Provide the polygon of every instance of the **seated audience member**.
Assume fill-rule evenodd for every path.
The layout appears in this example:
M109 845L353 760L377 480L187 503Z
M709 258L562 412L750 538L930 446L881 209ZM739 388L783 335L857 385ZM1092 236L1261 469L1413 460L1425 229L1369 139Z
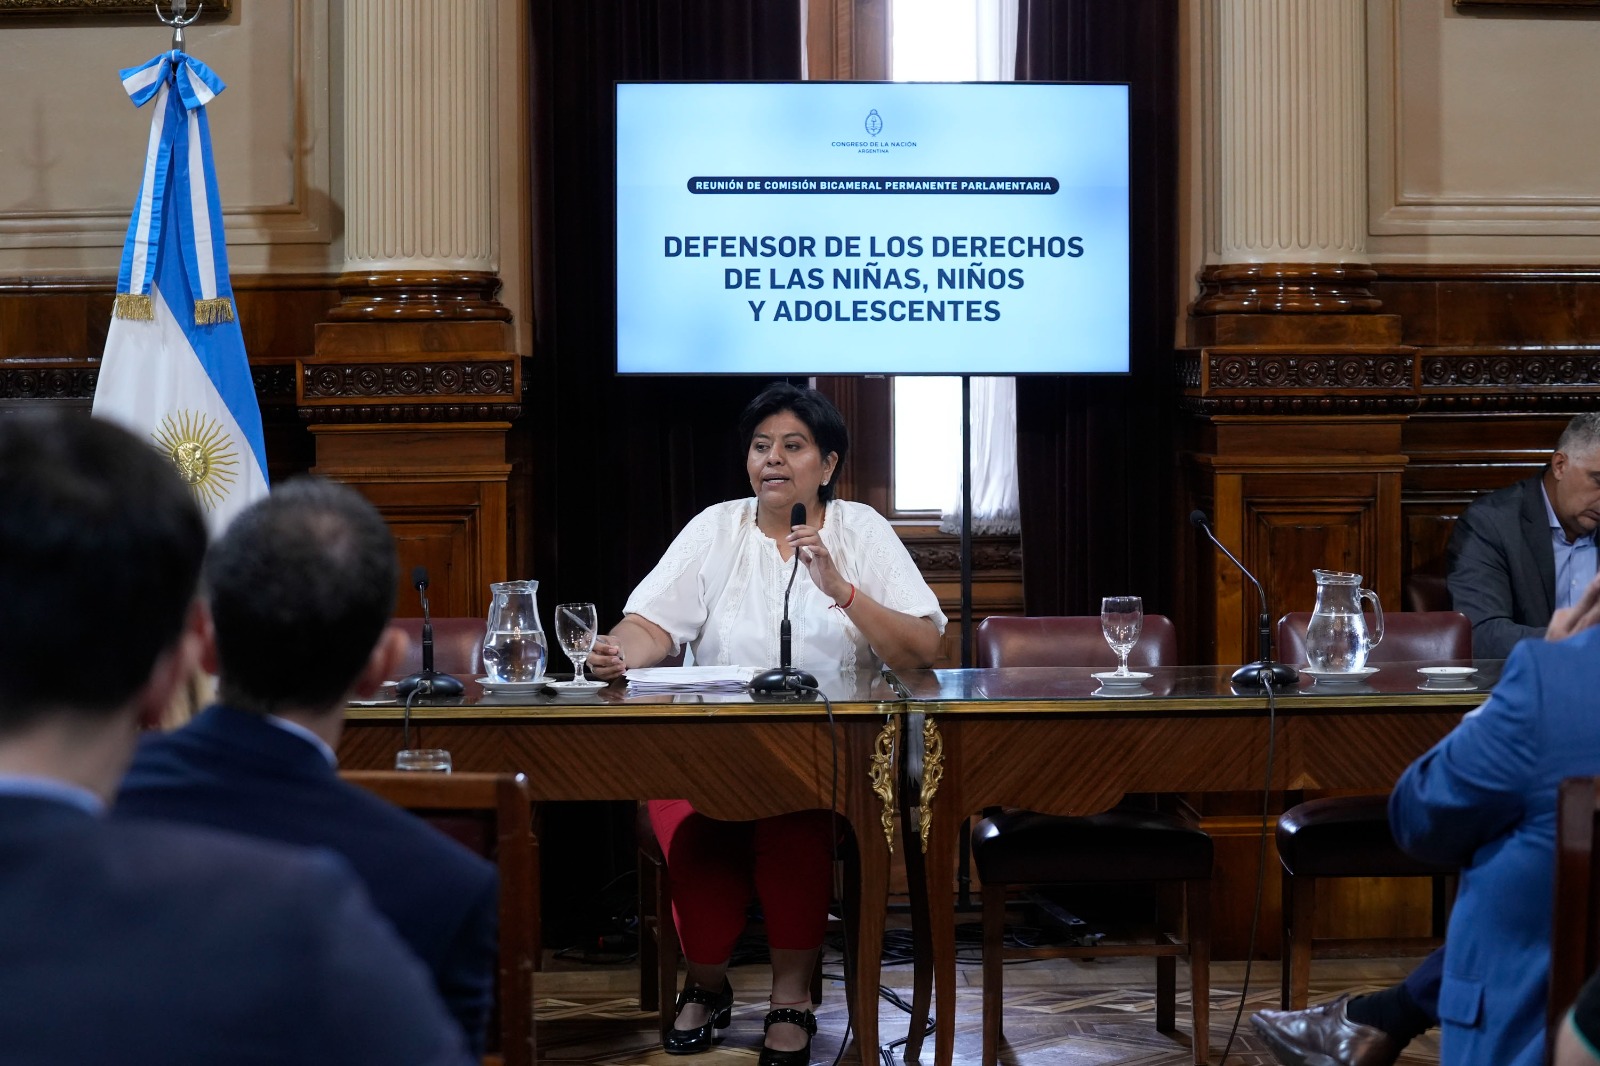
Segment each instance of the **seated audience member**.
M1586 981L1574 1005L1569 1011L1560 1029L1553 1058L1553 1066L1600 1066L1600 974Z
M1596 572L1595 530L1600 523L1600 411L1575 416L1561 434L1547 468L1540 474L1481 497L1470 504L1455 525L1448 549L1448 582L1453 608L1465 614L1473 623L1473 651L1477 658L1505 658L1518 640L1542 635L1553 611L1572 604Z
M158 819L199 824L295 845L325 847L341 855L363 880L375 905L433 974L437 989L478 1052L482 1050L496 954L497 880L493 866L419 819L338 778L334 757L350 695L370 695L406 653L406 635L388 625L395 597L397 567L392 536L375 508L352 489L317 478L289 480L236 518L206 557L203 582L212 628L202 661L219 675L219 700L179 731L148 738L137 752L115 803L117 819Z
M1419 858L1463 867L1461 890L1451 917L1445 949L1434 954L1401 986L1351 1000L1342 999L1303 1011L1261 1011L1252 1021L1281 1063L1384 1066L1395 1061L1406 1042L1440 1019L1443 1063L1529 1065L1543 1063L1557 791L1563 778L1600 773L1600 722L1586 698L1600 683L1600 578L1590 580L1577 604L1554 612L1544 641L1517 644L1490 699L1404 773L1390 800L1390 818L1398 843Z
M419 965L370 906L359 883L337 857L190 827L109 823L101 815L136 745L140 728L157 720L193 664L204 621L191 602L207 537L199 511L170 463L137 437L92 419L8 415L0 420L0 667L8 682L0 694L0 907L9 920L0 924L0 1059L13 1066L71 1063L157 1063L180 1066L248 1061L310 1064L467 1062L465 1045Z

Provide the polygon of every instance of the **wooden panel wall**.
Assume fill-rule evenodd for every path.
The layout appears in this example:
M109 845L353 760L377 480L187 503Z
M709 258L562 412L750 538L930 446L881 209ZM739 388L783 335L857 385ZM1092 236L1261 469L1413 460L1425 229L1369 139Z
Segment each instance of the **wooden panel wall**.
M1452 523L1473 498L1538 471L1571 414L1600 407L1600 272L1591 267L1460 266L1355 268L1329 264L1209 269L1190 318L1190 345L1176 351L1175 377L1185 421L1182 508L1199 507L1214 515L1217 533L1263 581L1273 616L1314 606L1313 567L1359 571L1389 609L1400 609L1403 584L1413 574L1442 574ZM1192 657L1225 663L1255 658L1255 597L1232 566L1179 515L1170 516L1179 533L1174 557ZM1217 841L1219 879L1239 891L1218 891L1214 933L1217 958L1241 957L1248 941L1261 817L1260 795L1205 798L1203 823ZM1429 887L1424 880L1332 882L1318 903L1319 937L1423 937L1429 930ZM1258 951L1277 953L1278 878L1268 876ZM1298 797L1274 795L1266 829L1278 810Z

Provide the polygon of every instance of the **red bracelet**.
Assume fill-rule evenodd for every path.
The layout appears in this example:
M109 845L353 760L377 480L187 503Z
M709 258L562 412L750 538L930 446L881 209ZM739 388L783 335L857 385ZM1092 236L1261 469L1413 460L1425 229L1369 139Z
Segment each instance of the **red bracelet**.
M836 603L829 605L834 609L838 609L843 611L848 610L853 603L857 590L855 585L852 582L850 594L846 601L842 604Z

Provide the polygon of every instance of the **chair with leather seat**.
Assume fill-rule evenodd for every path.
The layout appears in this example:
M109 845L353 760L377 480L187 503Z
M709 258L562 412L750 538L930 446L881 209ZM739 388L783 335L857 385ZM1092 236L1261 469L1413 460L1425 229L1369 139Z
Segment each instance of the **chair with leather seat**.
M523 774L393 772L389 771L341 771L341 778L427 820L449 822L448 834L495 861L499 876L496 996L485 1063L494 1062L504 1066L535 1066L532 972L539 953L537 848L527 781ZM464 820L471 821L479 833L469 842L460 831Z
M1203 1065L1208 1059L1209 1015L1210 889L1214 857L1212 839L1188 819L1170 811L1138 809L1127 803L1109 812L1085 817L1062 817L1015 809L991 813L975 821L972 833L972 861L982 883L983 929L983 1066L995 1066L1002 1034L1004 961L1006 957L1152 955L1157 959L1156 1027L1165 1033L1176 1030L1176 959L1187 955L1190 968L1194 1063ZM1018 949L1004 946L1004 921L1008 895L1013 886L1138 884L1155 884L1159 901L1154 944L1108 944ZM1098 616L1018 618L991 616L976 628L977 662L984 667L1115 667L1117 660L1104 640ZM1173 624L1164 616L1146 614L1140 640L1129 655L1129 667L1147 668L1176 662L1177 642Z
M1443 937L1448 892L1445 880L1457 870L1418 860L1402 851L1393 839L1387 813L1388 795L1326 796L1306 801L1286 810L1277 821L1276 837L1282 871L1283 958L1280 999L1283 1009L1303 1009L1308 998L1317 880L1327 878L1378 877L1434 877L1433 938ZM1386 613L1384 638L1368 655L1370 665L1471 660L1471 623L1457 611ZM1305 635L1311 614L1299 612L1285 615L1278 624L1278 646L1286 663L1306 662Z
M1119 660L1106 642L1098 616L1063 616L1045 617L989 616L975 630L976 665L983 669L1018 667L1078 667L1115 668ZM1139 641L1129 656L1129 667L1174 666L1177 658L1177 639L1173 623L1163 615L1145 615Z
M478 617L434 617L432 623L434 638L434 669L466 681L483 675L482 650L486 632L486 620ZM403 677L421 670L421 635L423 620L419 618L397 618L390 623L406 632L410 641L407 656L396 673Z

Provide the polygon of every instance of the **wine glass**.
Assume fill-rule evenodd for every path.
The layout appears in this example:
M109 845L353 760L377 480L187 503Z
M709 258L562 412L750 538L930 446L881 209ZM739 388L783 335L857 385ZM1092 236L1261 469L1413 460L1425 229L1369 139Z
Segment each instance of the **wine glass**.
M1103 597L1101 618L1103 634L1109 646L1119 658L1116 676L1128 676L1127 659L1129 653L1138 640L1142 629L1142 599L1136 596Z
M594 603L567 603L556 606L555 623L557 639L564 653L574 664L574 682L584 681L584 663L591 652L597 635L597 612Z

